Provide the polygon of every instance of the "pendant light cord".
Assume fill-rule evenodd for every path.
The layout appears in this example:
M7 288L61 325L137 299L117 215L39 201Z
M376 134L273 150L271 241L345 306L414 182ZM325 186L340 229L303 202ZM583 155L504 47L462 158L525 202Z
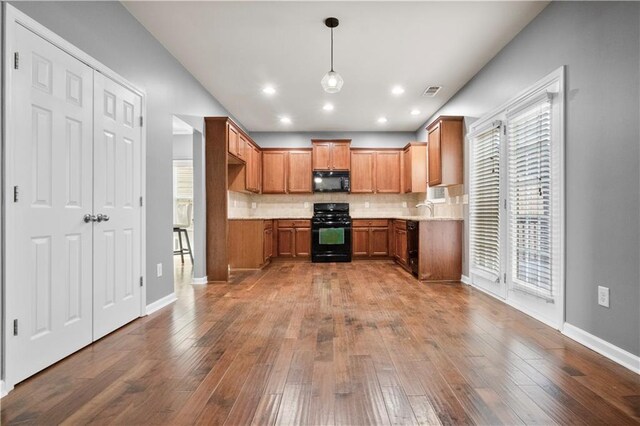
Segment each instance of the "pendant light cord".
M331 72L333 72L334 71L333 66L333 28L331 28Z

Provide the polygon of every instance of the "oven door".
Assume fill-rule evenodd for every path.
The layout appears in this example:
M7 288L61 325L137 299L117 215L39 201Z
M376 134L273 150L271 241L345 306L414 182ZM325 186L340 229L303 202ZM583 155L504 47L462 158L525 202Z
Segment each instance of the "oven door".
M326 223L314 225L312 231L312 262L351 262L351 225L327 222Z

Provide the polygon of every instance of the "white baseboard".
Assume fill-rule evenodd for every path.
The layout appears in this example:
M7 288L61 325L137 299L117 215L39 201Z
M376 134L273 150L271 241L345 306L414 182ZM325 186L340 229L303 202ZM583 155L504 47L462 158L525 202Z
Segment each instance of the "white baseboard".
M198 278L194 277L191 284L194 285L204 285L208 283L208 277L206 276L202 277L200 277Z
M569 323L565 322L562 332L564 335L604 356L638 374L640 374L640 357L639 357L604 340L581 329Z
M146 306L146 314L148 315L161 309L169 305L178 299L173 291L172 293Z
M469 277L465 275L462 275L461 278L461 282L467 285L471 285L471 281Z
M1 398L7 395L9 391L6 387L4 380L0 381L0 398Z

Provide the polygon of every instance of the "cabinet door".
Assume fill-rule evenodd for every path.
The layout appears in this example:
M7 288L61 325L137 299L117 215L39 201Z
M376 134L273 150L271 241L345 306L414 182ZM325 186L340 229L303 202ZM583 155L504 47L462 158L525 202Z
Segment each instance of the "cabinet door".
M250 149L250 145L251 145L245 137L241 134L239 134L238 137L238 147L237 154L238 158L242 159L246 161L249 154L248 151Z
M406 149L403 153L403 173L402 186L401 193L408 193L412 192L412 166L411 147Z
M263 193L286 193L286 175L287 151L264 151L262 154L262 185Z
M406 231L401 229L396 229L395 236L395 256L398 261L406 265L408 255L407 250L407 238Z
M331 152L332 144L329 142L318 142L313 144L313 170L331 170Z
M371 227L370 230L370 256L388 256L389 254L388 245L389 247L388 231L388 227Z
M375 152L371 151L351 151L351 171L350 175L351 185L351 193L373 193L375 190L374 174L375 164Z
M369 256L370 238L370 228L366 227L359 228L352 228L352 252L354 256Z
M350 170L350 143L346 142L332 142L331 157L331 166L332 170Z
M295 257L307 257L311 255L311 228L305 228L295 228Z
M239 136L238 131L235 127L230 124L227 124L228 149L228 152L238 157L239 140Z
M263 262L265 263L271 258L273 249L273 233L272 229L265 229L263 232Z
M376 192L383 193L400 193L401 151L380 151L376 153L375 176L376 188Z
M289 193L312 193L312 152L308 151L289 151L288 168L288 182L287 189Z
M439 185L442 180L441 157L441 125L439 124L429 131L428 140L428 182L429 186Z
M280 257L293 257L295 248L295 232L293 228L277 228L277 255Z
M252 146L251 172L252 178L252 190L257 193L261 192L260 191L261 185L261 154L260 150L256 147Z

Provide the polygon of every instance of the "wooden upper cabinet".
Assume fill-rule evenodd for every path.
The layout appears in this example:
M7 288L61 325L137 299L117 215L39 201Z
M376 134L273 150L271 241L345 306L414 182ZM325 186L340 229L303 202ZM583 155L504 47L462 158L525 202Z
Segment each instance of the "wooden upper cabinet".
M375 162L375 151L351 151L351 171L350 175L351 185L351 193L371 193L375 192L375 180L374 176Z
M310 149L301 149L299 150L263 150L262 155L262 193L280 194L289 193L312 193L312 154Z
M287 161L288 151L263 151L262 156L262 193L286 193L287 185Z
M427 191L427 145L424 143L416 142L408 145L403 152L403 168L402 193L422 193Z
M313 170L331 170L331 142L314 142L313 145L312 158L313 156Z
M308 151L289 151L288 154L287 192L292 193L312 193L312 152L307 150Z
M332 170L350 170L350 142L334 142L332 146Z
M261 186L261 151L254 145L247 142L245 151L246 155L246 167L245 171L246 185L246 189L249 191L259 193Z
M463 184L463 138L462 123L463 117L444 116L440 117L427 128L428 134L428 182L429 186L446 186Z
M350 140L329 141L321 140L312 140L313 152L313 170L350 170Z
M227 129L228 151L229 153L239 158L241 158L239 154L240 144L239 135L239 131L231 124L227 122Z
M351 151L351 193L401 193L401 187L402 151L398 150L379 150L355 149Z
M247 161L248 161L249 151L251 147L250 148L250 143L246 137L240 133L239 133L238 137L238 141L237 156L241 159Z
M401 151L397 151L377 151L376 156L375 172L376 180L376 192L383 193L400 193L401 179Z

